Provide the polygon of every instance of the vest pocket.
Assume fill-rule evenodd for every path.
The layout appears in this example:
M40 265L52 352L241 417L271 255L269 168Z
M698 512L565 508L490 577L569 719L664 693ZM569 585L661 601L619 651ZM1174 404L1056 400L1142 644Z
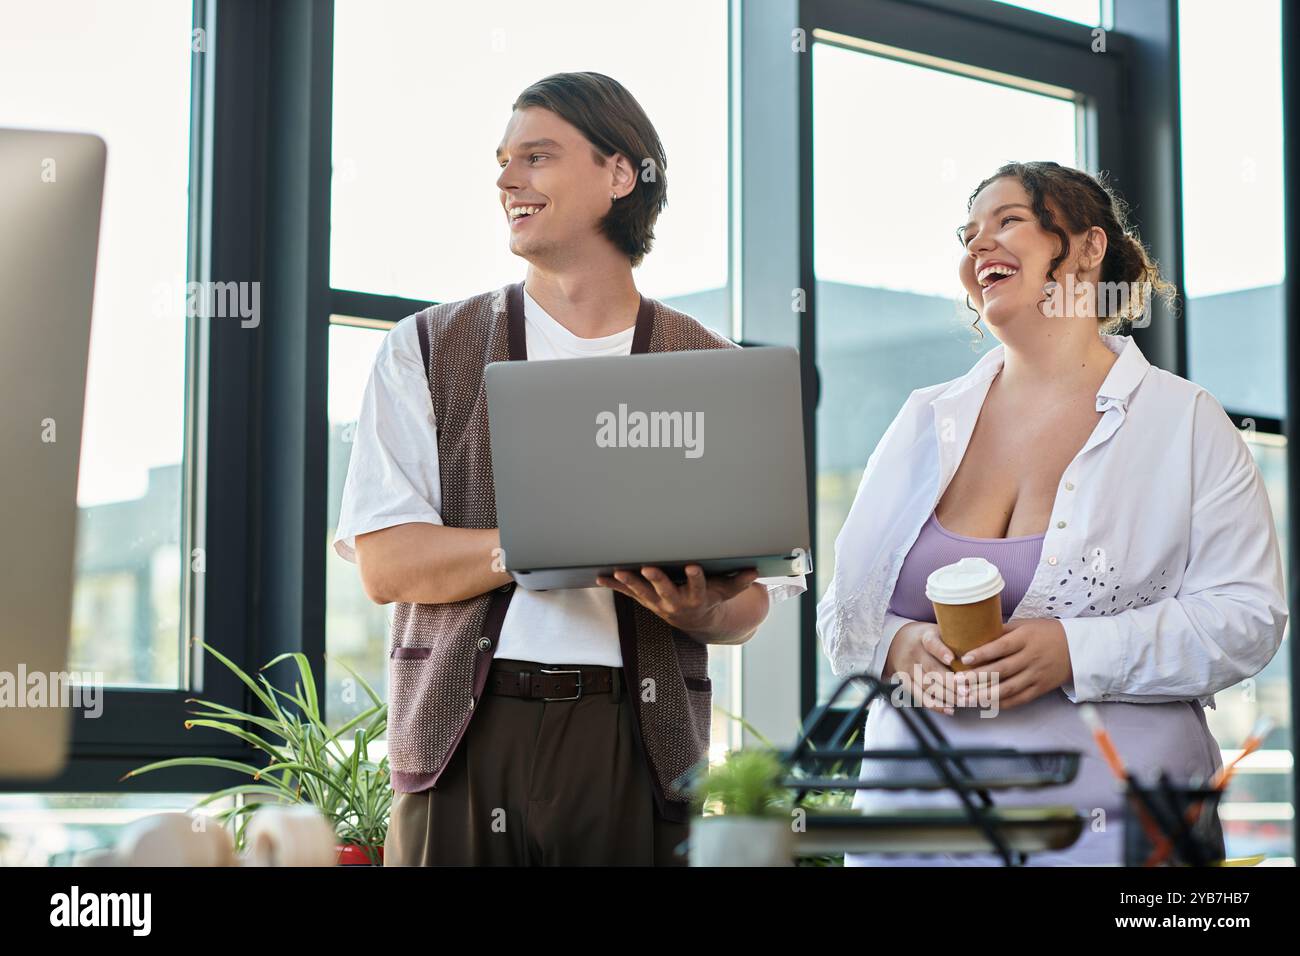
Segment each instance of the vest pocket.
M390 659L421 659L428 658L431 653L431 648L427 647L395 646L390 650Z
M706 750L711 736L712 704L711 680L707 678L684 677L691 721L695 733L699 735Z

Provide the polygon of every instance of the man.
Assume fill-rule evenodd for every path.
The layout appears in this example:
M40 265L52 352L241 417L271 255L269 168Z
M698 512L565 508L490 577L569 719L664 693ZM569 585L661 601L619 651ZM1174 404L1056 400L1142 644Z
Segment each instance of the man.
M743 644L769 612L769 591L780 597L805 589L803 576L758 580L753 569L731 578L706 578L695 565L680 587L655 567L602 579L602 587L536 592L516 587L500 562L483 371L488 362L737 346L691 318L637 293L631 272L651 248L654 221L666 202L665 156L656 132L639 105L619 83L598 73L548 76L520 94L497 151L500 199L514 253L528 262L524 283L425 310L400 322L387 336L367 386L347 478L335 547L342 556L357 561L365 591L376 603L396 603L390 647L389 755L395 795L385 857L387 865L472 864L681 864L689 817L688 795L675 785L682 772L707 755L711 706L707 644Z

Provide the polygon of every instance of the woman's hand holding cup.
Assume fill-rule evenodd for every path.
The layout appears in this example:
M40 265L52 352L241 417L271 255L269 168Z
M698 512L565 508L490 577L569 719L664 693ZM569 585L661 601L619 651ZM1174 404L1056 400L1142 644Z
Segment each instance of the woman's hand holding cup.
M895 634L886 657L883 679L887 681L898 675L911 701L924 707L952 715L959 702L956 697L956 676L950 667L956 656L941 640L938 624L916 621L903 625ZM914 680L917 674L921 675L921 687L915 687Z

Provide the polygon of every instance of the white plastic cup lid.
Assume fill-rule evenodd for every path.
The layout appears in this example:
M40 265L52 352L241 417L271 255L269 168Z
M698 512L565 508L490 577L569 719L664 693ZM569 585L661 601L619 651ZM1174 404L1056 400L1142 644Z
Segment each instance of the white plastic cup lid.
M960 605L979 602L1001 592L1004 586L1004 581L995 565L981 557L965 557L956 562L937 569L928 576L925 591L927 598L936 603Z

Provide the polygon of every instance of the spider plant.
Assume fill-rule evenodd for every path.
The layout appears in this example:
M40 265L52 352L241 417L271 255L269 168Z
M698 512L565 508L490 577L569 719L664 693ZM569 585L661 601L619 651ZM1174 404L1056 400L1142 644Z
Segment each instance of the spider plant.
M216 702L194 698L186 699L206 709L191 710L185 728L208 727L234 736L269 758L263 767L237 760L200 756L165 759L129 771L120 780L171 767L206 767L224 769L249 777L251 782L220 789L197 802L191 811L228 797L236 798L236 804L213 815L225 827L233 822L236 850L244 852L246 825L259 804L312 804L333 826L340 843L360 845L373 864L379 863L378 850L386 837L392 794L387 756L373 761L368 745L386 732L387 705L354 669L339 660L368 695L373 705L336 730L330 730L322 720L316 683L308 659L301 653L282 653L260 668L255 680L209 644L194 642L236 674L271 716L254 715ZM291 693L274 686L262 672L292 657L299 672ZM344 737L351 734L350 750Z

